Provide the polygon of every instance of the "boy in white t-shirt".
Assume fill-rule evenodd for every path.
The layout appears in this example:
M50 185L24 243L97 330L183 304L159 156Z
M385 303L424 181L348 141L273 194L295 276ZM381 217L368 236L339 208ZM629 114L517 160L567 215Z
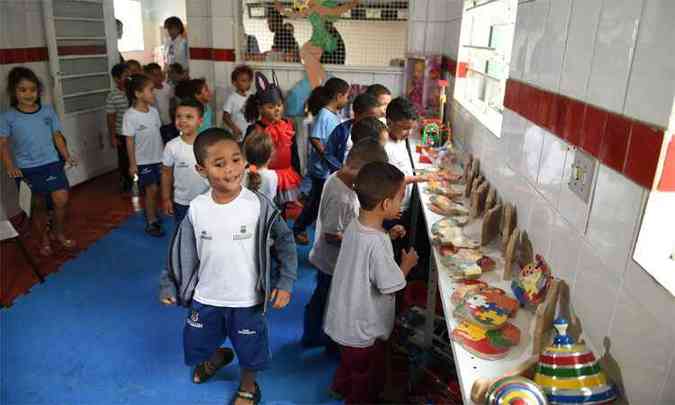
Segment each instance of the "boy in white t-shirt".
M154 106L158 111L160 115L160 119L163 126L170 124L172 121L170 112L171 106L171 102L174 97L174 90L172 86L166 82L164 74L159 64L155 63L151 63L143 67L145 73L153 82L154 86L153 93L155 97L155 101Z
M383 221L398 217L405 190L405 178L402 172L388 163L374 162L363 166L356 179L355 188L360 206L358 217L351 222L345 231L331 284L324 326L324 332L340 345L340 363L333 380L331 391L345 399L345 403L376 403L383 388L383 344L389 337L393 329L395 314L395 293L405 288L407 275L417 262L417 254L413 248L403 253L400 268L395 261L390 236L383 226Z
M176 126L181 132L180 136L169 141L164 149L161 184L162 200L162 205L166 214L174 216L177 228L187 213L190 202L199 195L204 193L209 188L208 183L196 170L196 161L193 148L193 144L197 137L197 130L201 124L203 113L203 105L198 101L191 99L183 99L176 108Z
M199 134L194 145L198 172L209 181L211 189L193 200L185 217L172 241L167 269L160 278L160 301L168 305L176 303L189 308L183 333L185 361L187 365L196 366L193 375L194 383L204 383L233 358L231 353L219 348L228 337L231 341L241 369L240 385L232 402L236 404L259 404L262 394L256 380L256 374L269 366L270 356L266 315L268 302L276 309L284 308L290 301L292 288L297 274L297 254L293 236L275 205L262 195L241 187L246 164L240 146L234 137L222 128L211 128ZM269 258L273 244L279 263L273 270Z
M348 156L345 165L339 170L328 177L322 193L316 225L316 235L313 246L309 255L309 260L317 269L317 282L313 295L305 308L304 319L304 330L301 342L306 347L310 347L322 345L332 348L331 341L322 331L324 314L332 277L337 260L344 232L347 227L358 214L359 205L356 193L353 190L353 183L362 167L371 162L387 162L387 156L385 150L377 140L371 139L366 139L353 147Z
M250 95L250 90L253 78L253 71L248 65L240 65L234 69L231 75L231 79L233 87L224 104L223 109L223 122L226 128L230 129L237 139L241 142L249 124L244 116L244 108L246 101Z

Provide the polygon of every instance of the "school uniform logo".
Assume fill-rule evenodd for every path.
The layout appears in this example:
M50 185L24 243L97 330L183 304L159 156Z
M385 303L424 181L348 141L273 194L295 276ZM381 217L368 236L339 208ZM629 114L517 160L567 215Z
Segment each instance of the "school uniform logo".
M233 240L243 240L251 238L253 236L252 231L251 233L246 225L241 225L239 233L233 234Z
M191 166L186 162L178 162L176 165L177 168L188 168Z
M148 128L144 125L142 124L138 127L137 131L140 131L138 132L146 130Z
M46 181L49 182L57 180L57 177L53 176L50 176L46 178Z
M186 321L189 326L196 328L203 328L203 323L199 322L199 315L197 311L196 310L192 310L192 314L191 315Z
M202 230L201 235L200 233L200 238L203 240L211 240L213 239L211 235L205 230Z

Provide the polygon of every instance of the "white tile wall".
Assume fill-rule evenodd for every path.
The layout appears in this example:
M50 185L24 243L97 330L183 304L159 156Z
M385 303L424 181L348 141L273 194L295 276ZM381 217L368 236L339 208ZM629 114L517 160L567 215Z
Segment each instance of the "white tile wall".
M187 28L189 35L189 47L199 47L210 48L213 46L212 37L211 18L194 16L188 14L186 30Z
M511 56L510 67L510 77L519 80L523 80L523 74L525 70L525 62L527 54L528 32L530 24L530 11L532 8L532 3L525 3L518 7L516 18L516 26L514 32L514 37Z
M430 54L442 54L445 46L445 42L448 40L445 37L445 33L447 22L428 22L426 28L425 46L424 49L425 53Z
M425 44L427 24L425 21L409 21L408 36L408 51L412 53L420 52L424 52L425 48Z
M188 17L211 17L211 0L186 0L186 10ZM214 3L222 2L223 3L230 3L229 1L223 0L213 0Z
M527 34L527 40L525 46L524 68L522 78L527 82L538 85L540 84L540 76L538 67L536 63L539 54L545 53L545 49L549 46L544 40L544 30L550 7L549 0L541 0L530 3L526 27Z
M236 10L238 9L237 4L234 0L211 0L211 15L214 17L234 17L236 14Z
M211 22L213 28L212 39L213 48L218 49L235 49L235 36L238 28L233 17L212 17Z
M550 2L550 7L541 43L541 45L535 52L533 56L533 63L538 73L538 83L543 88L558 93L563 59L571 6L571 0L557 0Z
M569 149L566 143L562 141L554 135L544 130L544 137L537 179L536 186L537 190L547 199L549 204L556 206L560 196L561 191L561 187L564 182L563 176L567 153Z
M427 13L430 1L435 1L433 0L419 0L415 1L410 1L409 4L410 9L409 16L410 20L415 21L427 21Z

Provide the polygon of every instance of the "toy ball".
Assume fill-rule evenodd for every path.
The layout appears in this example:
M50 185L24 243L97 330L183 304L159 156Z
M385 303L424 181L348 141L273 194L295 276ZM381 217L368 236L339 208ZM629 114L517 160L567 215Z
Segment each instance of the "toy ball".
M487 392L486 396L488 405L547 405L548 402L542 389L532 381L526 378L518 376L513 376L500 379L491 385Z
M515 296L522 305L528 307L536 306L544 300L549 287L551 283L551 276L549 268L541 256L537 255L534 262L527 265L518 273L512 284L512 289Z

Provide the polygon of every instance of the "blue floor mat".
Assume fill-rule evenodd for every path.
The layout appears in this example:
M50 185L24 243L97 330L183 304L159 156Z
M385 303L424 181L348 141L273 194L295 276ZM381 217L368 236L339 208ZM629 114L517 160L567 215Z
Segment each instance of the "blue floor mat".
M158 300L158 278L165 260L168 238L156 239L143 234L143 218L136 215L63 267L61 271L48 277L45 284L35 286L29 294L18 299L10 309L1 311L2 365L0 403L8 405L47 404L85 404L90 405L125 404L226 404L238 386L239 371L236 362L223 369L207 383L198 386L191 382L191 370L183 364L182 333L185 309L162 306ZM302 331L302 313L315 284L315 272L307 262L308 247L299 248L300 270L291 304L282 311L271 311L269 316L270 340L273 359L271 368L258 376L265 404L312 404L335 403L328 396L328 388L337 363L320 349L305 350L298 344ZM167 220L165 228L172 226L172 220Z

